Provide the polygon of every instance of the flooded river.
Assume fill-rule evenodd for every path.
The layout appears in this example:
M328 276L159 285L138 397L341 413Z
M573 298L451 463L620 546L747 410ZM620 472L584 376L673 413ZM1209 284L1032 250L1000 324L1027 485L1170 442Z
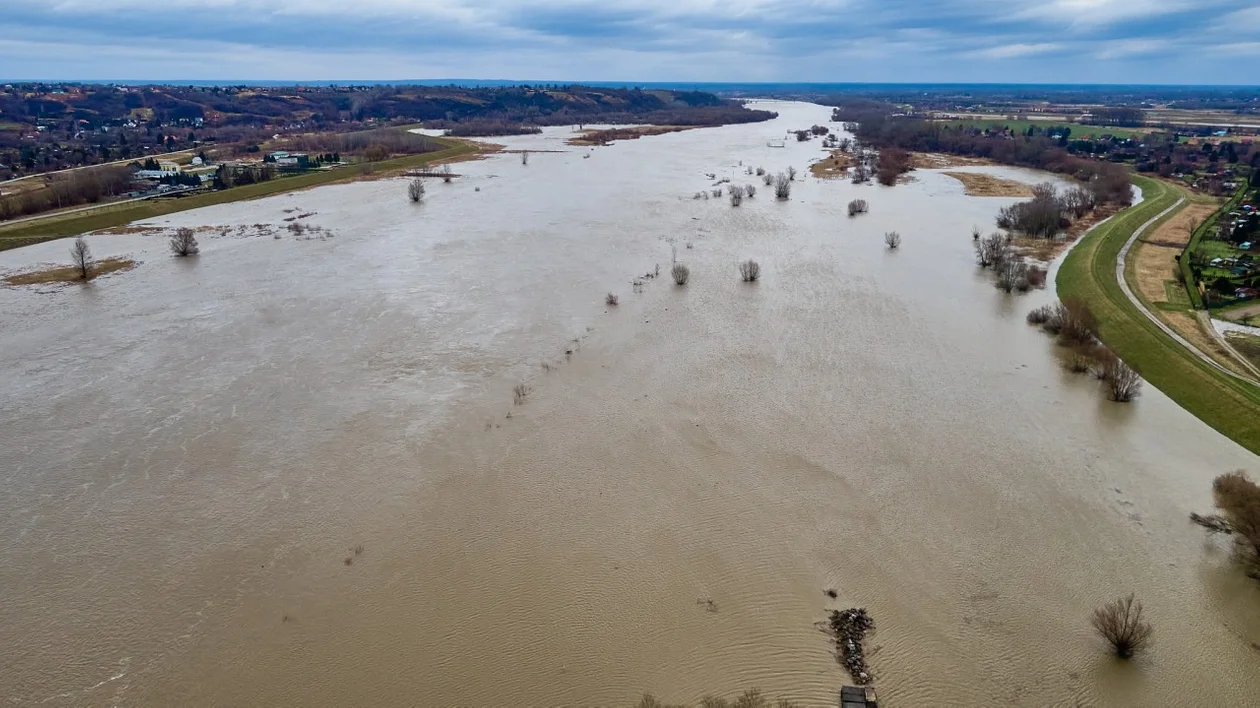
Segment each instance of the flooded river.
M0 288L0 701L17 706L627 706L646 690L675 703L756 687L807 706L832 705L845 676L817 625L829 608L867 606L877 625L867 646L885 706L1260 705L1260 592L1186 516L1209 508L1212 477L1259 461L1150 388L1131 406L1106 402L1091 379L1062 371L1049 338L1024 323L1025 312L1054 295L1004 296L974 267L970 234L1012 199L966 197L958 182L931 170L896 188L819 181L804 171L819 142L766 147L789 130L827 121L828 108L777 103L778 121L662 135L595 149L566 147L567 127L505 142L533 151L526 166L513 152L459 165L453 184L431 183L423 205L408 203L403 180L364 181L172 215L152 225L232 227L202 233L198 259L171 259L162 233L89 236L96 256L132 255L141 265L81 287L45 290ZM1145 602L1156 629L1154 650L1127 666L1112 661L1088 624L1093 606L1133 591ZM760 187L742 207L690 197L713 184L706 172ZM66 259L67 241L0 253L0 269ZM783 203L739 164L805 174ZM691 267L691 283L677 289L667 276L673 252ZM750 257L762 264L761 283L739 283L736 263ZM281 227L298 215L331 234L298 237ZM844 206L855 196L869 200L871 213L850 220ZM635 292L630 281L660 264L662 276ZM994 167L995 174L1036 182L1036 174ZM899 251L884 249L887 230L903 234Z

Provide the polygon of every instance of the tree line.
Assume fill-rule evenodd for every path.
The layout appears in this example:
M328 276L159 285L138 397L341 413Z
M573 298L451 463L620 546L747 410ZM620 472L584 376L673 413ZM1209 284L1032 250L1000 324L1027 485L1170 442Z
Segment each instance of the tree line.
M1044 135L997 136L973 129L957 128L945 124L912 118L889 116L867 103L854 106L840 106L833 111L833 120L844 121L859 140L882 150L890 148L922 152L937 152L986 158L1000 163L1021 166L1069 175L1088 185L1096 203L1130 204L1132 198L1128 172L1122 165L1085 159L1072 155L1054 139Z
M133 179L131 169L124 166L104 166L95 168L75 170L46 179L43 187L0 198L0 221L30 215L52 210L99 202L103 198L117 196L130 190Z

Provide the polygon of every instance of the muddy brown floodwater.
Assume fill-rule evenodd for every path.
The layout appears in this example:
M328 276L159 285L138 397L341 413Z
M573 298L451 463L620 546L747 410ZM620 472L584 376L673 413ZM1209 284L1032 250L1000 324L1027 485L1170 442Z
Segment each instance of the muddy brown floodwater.
M97 256L130 255L141 265L81 287L0 289L0 664L0 697L7 705L240 706L624 706L645 691L678 703L753 687L812 706L832 705L845 676L816 626L831 608L867 606L876 623L866 653L886 705L1257 705L1260 685L1260 592L1186 516L1209 507L1212 476L1239 467L1260 471L1257 459L1148 387L1132 406L1106 402L1091 379L1063 372L1047 337L1024 324L1024 313L1053 295L1003 296L973 264L970 232L1012 199L967 197L958 181L928 169L895 189L808 177L807 161L823 155L818 142L766 147L790 129L826 122L828 108L780 103L776 122L667 134L595 149L565 147L568 127L503 142L534 151L527 166L511 153L460 165L454 184L431 183L423 205L408 203L403 180L355 183L182 213L151 225L233 227L202 233L198 259L169 258L162 233L89 236ZM1092 607L1133 590L1157 626L1154 650L1129 665L1113 662L1088 626ZM807 175L781 203L764 186L740 207L690 197L724 175L746 183L740 163ZM65 240L0 254L2 269L65 259ZM312 238L237 229L314 212L302 221L328 230ZM692 270L685 289L666 279L673 248ZM748 257L761 262L762 282L739 283L735 264ZM868 199L871 213L850 220L844 206L854 196ZM634 292L630 280L660 264L663 277ZM995 176L1037 183L1040 174L984 167ZM902 248L888 252L882 233L900 231ZM516 383L531 387L522 405L512 403Z

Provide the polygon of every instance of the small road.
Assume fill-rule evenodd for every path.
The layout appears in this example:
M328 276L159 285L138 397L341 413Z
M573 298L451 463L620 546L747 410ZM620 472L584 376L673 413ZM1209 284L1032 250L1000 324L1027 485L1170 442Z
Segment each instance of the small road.
M178 188L170 191L116 201L93 204L38 214L4 221L0 221L0 229L13 225L52 218L56 218L81 212L96 210L131 203L138 202L160 197L175 196L193 191L197 188ZM0 238L4 233L0 232Z
M1221 372L1234 378L1260 387L1260 381L1239 374L1223 366L1208 355L1204 353L1154 315L1132 292L1125 277L1125 272L1128 253L1133 245L1149 227L1167 215L1181 208L1186 199L1183 195L1176 203L1153 217L1135 230L1118 253L1115 273L1118 284L1133 306L1171 338L1180 344L1203 361ZM1255 369L1249 362L1243 362L1249 371Z

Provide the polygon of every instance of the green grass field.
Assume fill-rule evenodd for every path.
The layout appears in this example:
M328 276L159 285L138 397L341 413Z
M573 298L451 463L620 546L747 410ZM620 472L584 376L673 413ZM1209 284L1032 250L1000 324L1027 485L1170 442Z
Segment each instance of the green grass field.
M1103 135L1111 135L1117 137L1127 137L1144 134L1151 131L1145 129L1101 126L1049 121L1007 120L985 119L958 119L944 122L952 126L978 129L1011 128L1022 134L1031 126L1035 126L1043 131L1059 127L1067 127L1071 130L1069 137L1088 137L1093 138Z
M40 242L128 224L132 222L202 207L252 199L353 179L362 176L355 166L337 169L274 179L266 182L179 198L159 198L138 202L102 206L92 210L44 218L0 228L0 251ZM476 148L463 143L445 141L448 147L440 151L391 159L373 163L373 173L384 173L411 168L473 152Z
M1254 453L1260 452L1260 388L1222 374L1174 341L1133 306L1125 296L1115 278L1115 264L1120 249L1132 233L1149 219L1175 203L1180 195L1175 187L1136 175L1133 180L1143 192L1144 201L1096 229L1071 251L1059 272L1056 284L1060 298L1076 297L1086 301L1099 321L1101 339L1148 382L1215 429Z

